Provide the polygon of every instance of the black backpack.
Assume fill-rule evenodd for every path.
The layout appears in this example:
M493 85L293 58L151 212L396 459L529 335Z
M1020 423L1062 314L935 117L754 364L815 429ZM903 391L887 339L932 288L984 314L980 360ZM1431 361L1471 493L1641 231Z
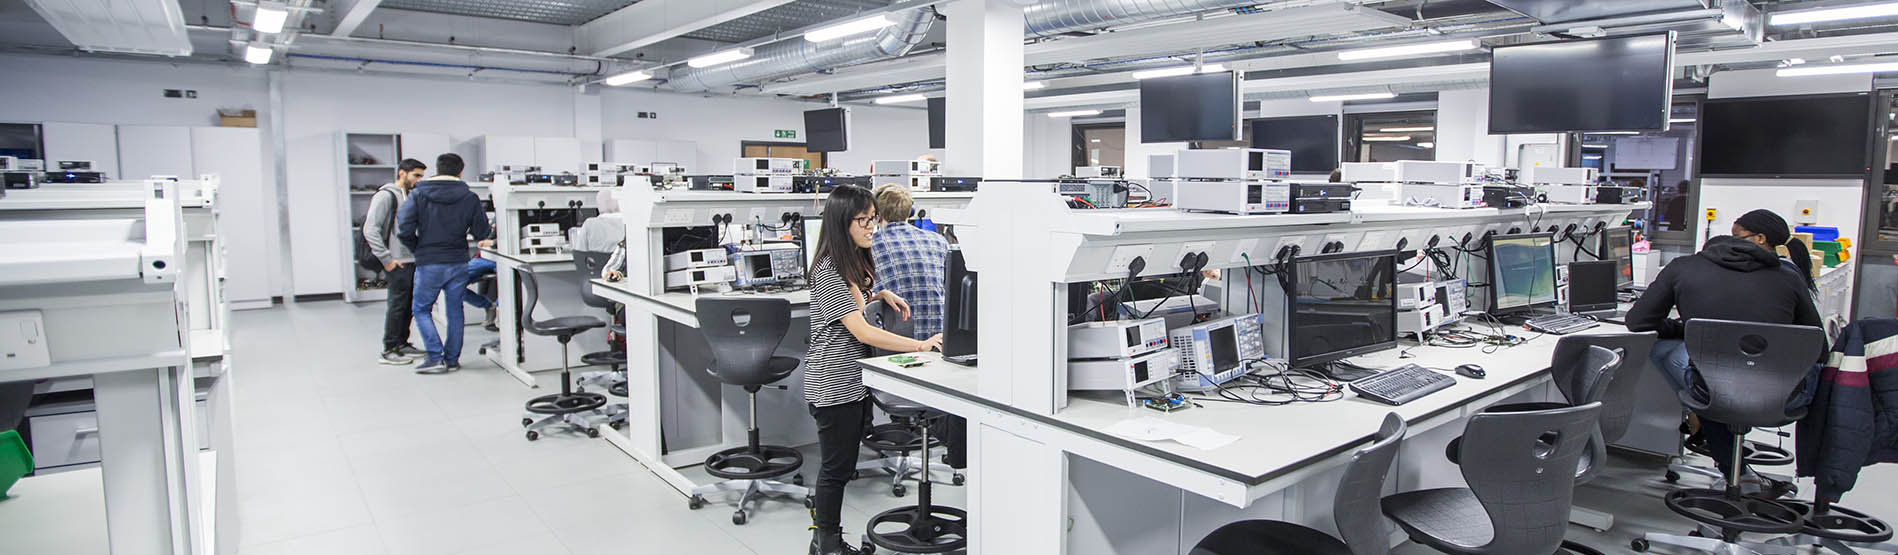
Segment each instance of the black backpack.
M366 239L364 224L368 213L363 218L359 218L354 221L354 258L359 267L371 272L381 274L385 268L381 260L374 255ZM379 196L386 191L379 191L374 195Z

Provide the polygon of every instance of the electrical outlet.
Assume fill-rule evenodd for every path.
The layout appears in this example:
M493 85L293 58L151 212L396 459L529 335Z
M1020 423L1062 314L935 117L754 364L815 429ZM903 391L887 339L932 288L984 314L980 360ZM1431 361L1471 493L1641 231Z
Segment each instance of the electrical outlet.
M1269 256L1277 257L1280 251L1291 245L1301 245L1301 249L1303 249L1304 236L1287 236L1280 238L1278 242L1271 250ZM1314 252L1306 253L1301 251L1301 255L1306 254L1317 254Z
M1241 241L1233 252L1228 263L1238 264L1242 264L1246 262L1249 255L1257 248L1259 241L1257 238L1248 238ZM1253 263L1261 262L1255 256Z
M1134 258L1149 257L1152 253L1153 245L1126 245L1115 248L1111 256L1105 271L1114 274L1126 274ZM1153 265L1149 262L1148 269L1153 269Z
M1210 257L1211 253L1215 247L1216 243L1212 241L1186 242L1182 247L1180 255L1190 254L1205 253Z
M692 223L693 211L690 209L668 209L665 213L663 221L670 226L684 225Z
M1385 238L1388 233L1384 231L1372 231L1364 234L1360 239L1357 248L1360 250L1379 250L1391 248L1395 246L1395 239L1387 242Z

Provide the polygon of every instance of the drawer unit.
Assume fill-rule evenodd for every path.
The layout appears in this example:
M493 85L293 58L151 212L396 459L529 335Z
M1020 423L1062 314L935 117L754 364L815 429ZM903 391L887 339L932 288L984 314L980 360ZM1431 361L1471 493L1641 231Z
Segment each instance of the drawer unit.
M35 461L35 471L40 472L101 462L100 438L97 414L90 402L77 402L50 407L37 407L28 413L42 413L27 417L27 427L31 435L31 448ZM199 390L195 407L199 438L203 449L215 448L210 430L209 408L206 399L208 392Z

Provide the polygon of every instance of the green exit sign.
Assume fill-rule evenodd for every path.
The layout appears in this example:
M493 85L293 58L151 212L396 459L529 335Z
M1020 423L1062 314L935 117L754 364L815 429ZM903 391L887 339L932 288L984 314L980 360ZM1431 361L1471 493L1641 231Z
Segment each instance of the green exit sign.
M789 129L779 129L774 131L774 137L780 139L793 139L797 138L797 131Z

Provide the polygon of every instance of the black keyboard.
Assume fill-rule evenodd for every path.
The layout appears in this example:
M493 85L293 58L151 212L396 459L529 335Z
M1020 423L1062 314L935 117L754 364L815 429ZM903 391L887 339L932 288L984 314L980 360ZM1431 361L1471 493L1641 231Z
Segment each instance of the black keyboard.
M1535 317L1525 322L1525 326L1533 330L1558 335L1563 335L1593 328L1599 325L1598 321L1588 317L1570 314L1551 315Z
M1451 376L1429 370L1414 364L1407 364L1350 383L1349 387L1361 397L1392 405L1401 405L1439 390L1447 388L1456 383L1456 379Z

